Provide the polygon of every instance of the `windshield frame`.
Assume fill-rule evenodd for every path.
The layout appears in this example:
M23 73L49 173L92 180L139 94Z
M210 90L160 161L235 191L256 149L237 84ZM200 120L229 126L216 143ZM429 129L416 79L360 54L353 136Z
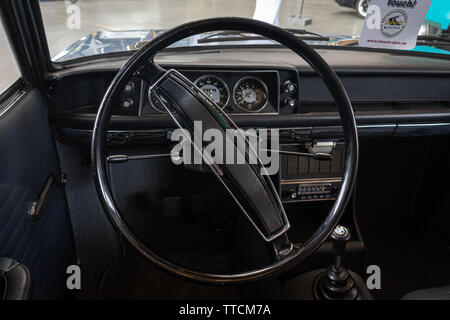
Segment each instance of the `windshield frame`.
M393 54L407 56L415 56L450 60L450 54L444 54L420 51L402 50L375 48L352 46L342 46L320 45L311 45L314 49L321 50L335 50L350 51L373 52ZM87 64L85 63L102 62L113 59L121 60L126 57L130 57L139 50L131 50L129 51L125 51L106 53L93 55L71 59L69 60L56 62L51 60L49 55L49 61L55 69L55 71L67 68ZM252 44L232 45L229 44L225 45L202 45L179 47L172 47L166 48L159 53L174 53L194 51L217 51L227 49L232 49L271 48L285 48L284 46L277 44L266 44L262 45Z

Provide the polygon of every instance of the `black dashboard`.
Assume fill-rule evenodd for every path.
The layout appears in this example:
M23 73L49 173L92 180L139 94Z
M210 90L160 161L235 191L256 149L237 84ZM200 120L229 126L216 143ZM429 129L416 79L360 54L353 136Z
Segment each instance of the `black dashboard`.
M175 68L194 81L203 76L211 75L222 79L229 91L229 99L225 107L237 125L244 127L301 127L338 126L340 122L337 110L327 89L318 74L297 56L282 48L223 48L215 50L169 51L157 56L157 62L166 69ZM352 101L358 125L396 125L408 123L450 122L450 63L450 59L409 55L400 53L371 52L352 50L321 49L317 50L336 72L343 83ZM126 60L122 57L99 60L56 72L51 75L49 97L51 116L57 126L67 128L88 130L92 128L95 115L103 95L116 72ZM111 130L143 130L174 127L169 117L152 108L148 98L148 85L136 82L132 94L123 93L111 122ZM233 97L237 81L249 76L258 78L267 86L268 104L255 112L249 112L238 107ZM296 88L292 93L285 93L285 81L293 83ZM121 107L121 102L129 97L134 101L131 108Z
M278 186L283 202L295 202L333 200L340 185L344 150L339 114L330 94L318 74L296 55L282 48L222 48L215 50L167 51L157 57L157 63L166 69L176 69L199 87L225 111L240 128L280 128L280 156L281 170L274 179ZM445 58L417 56L407 54L350 50L322 49L318 51L337 73L344 85L353 104L360 138L379 139L398 136L450 135L450 60ZM50 81L49 101L51 119L58 131L59 139L80 145L89 146L94 120L101 100L110 82L125 60L121 58L111 58L81 65L55 73ZM175 127L171 119L152 97L149 85L139 78L131 78L119 97L111 120L108 141L111 145L124 145L156 143L167 143L167 133ZM319 144L324 145L332 156L331 161L300 155L312 152Z

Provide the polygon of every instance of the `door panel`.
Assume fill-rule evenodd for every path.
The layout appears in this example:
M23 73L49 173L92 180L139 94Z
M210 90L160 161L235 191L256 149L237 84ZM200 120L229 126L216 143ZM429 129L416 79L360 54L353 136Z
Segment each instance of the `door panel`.
M32 281L32 292L31 297L36 299L61 298L66 294L66 269L68 265L75 263L75 254L71 227L66 207L64 190L60 187L52 188L39 220L32 219L29 215L31 202L37 200L45 183L50 175L59 176L60 172L52 135L48 121L45 104L39 92L35 89L28 89L7 105L0 106L0 146L0 256L11 258L23 264L30 270Z

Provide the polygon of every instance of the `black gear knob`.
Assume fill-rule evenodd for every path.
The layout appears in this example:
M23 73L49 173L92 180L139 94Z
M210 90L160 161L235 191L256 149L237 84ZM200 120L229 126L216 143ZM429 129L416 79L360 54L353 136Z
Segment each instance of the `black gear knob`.
M335 265L336 270L339 270L341 266L342 258L343 257L345 253L346 245L347 241L351 238L351 234L349 229L341 225L337 225L333 231L330 237L332 239L333 245L334 267Z

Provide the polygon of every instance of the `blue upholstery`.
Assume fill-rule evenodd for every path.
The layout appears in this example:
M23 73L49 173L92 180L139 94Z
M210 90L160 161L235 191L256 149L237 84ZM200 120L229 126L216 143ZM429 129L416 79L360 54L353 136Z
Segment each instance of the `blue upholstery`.
M58 187L53 188L44 209L41 220L34 220L29 217L28 211L32 201L36 200L49 175L56 175L60 172L52 135L48 121L46 109L39 92L32 88L22 97L4 114L0 118L0 257L7 257L13 259L27 267L31 273L32 291L32 299L50 299L63 297L66 293L66 269L68 265L75 263L75 253L63 189Z
M67 224L66 213L60 208L64 208L61 195L61 190L53 190L52 199L48 202L41 219L36 221L30 218L27 213L30 204L37 196L29 189L24 186L16 185L0 185L0 256L12 258L27 266L31 273L32 281L32 298L36 299L59 298L63 296L65 290L66 268L69 264L73 264L73 249L69 235L65 227Z

